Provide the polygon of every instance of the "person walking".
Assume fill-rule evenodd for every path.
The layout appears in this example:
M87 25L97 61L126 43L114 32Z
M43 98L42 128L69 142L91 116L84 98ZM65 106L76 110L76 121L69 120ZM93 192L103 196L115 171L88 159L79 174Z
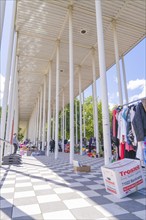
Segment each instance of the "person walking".
M19 143L17 138L17 134L15 133L14 132L13 138L13 142L14 150L13 154L16 154L17 150L19 146Z

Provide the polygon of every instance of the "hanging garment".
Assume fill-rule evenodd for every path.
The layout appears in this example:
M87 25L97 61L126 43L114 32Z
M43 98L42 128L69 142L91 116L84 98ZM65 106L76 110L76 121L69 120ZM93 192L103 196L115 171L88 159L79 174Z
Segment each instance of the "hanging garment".
M120 142L120 146L119 153L120 159L124 159L125 155L125 142L121 143Z
M120 143L121 143L123 139L123 134L126 139L126 122L124 118L123 117L123 112L126 110L124 109L122 110L117 114L118 126L118 131L117 138L119 139Z
M138 142L141 141L143 141L145 136L146 136L146 112L144 108L143 107L142 103L139 103L136 109L136 112L133 119L132 123L135 131L136 137Z
M138 146L136 154L136 158L140 160L141 160L142 166L144 163L143 150L144 145L144 141L140 141L142 142L138 142Z
M132 144L133 146L137 146L137 140L135 132L133 125L133 123L131 123L131 128L133 136L133 140ZM133 106L130 110L130 116L131 122L132 122L135 115L136 110L136 106Z
M133 147L133 146L128 144L127 142L125 145L125 158L135 159L136 157L136 152Z
M114 144L115 145L118 147L119 147L119 141L117 137L118 126L118 122L116 117L117 113L117 109L114 109L112 113L112 132L111 137L112 135L112 141Z

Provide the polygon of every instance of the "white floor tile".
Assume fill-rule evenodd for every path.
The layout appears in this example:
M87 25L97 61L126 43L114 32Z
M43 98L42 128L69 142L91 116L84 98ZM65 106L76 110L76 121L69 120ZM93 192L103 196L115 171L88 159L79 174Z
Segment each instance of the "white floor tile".
M93 185L88 185L87 187L93 190L104 189L105 189L105 187L101 185L97 184Z
M83 192L77 192L79 195L81 195L82 198L87 198L88 197L100 196L100 194L94 191L91 190L88 190ZM84 195L84 196L83 195ZM83 196L83 197L82 196Z
M40 208L38 204L31 204L33 205L18 206L13 208L12 218L20 217L23 216L27 215L31 216L32 215L41 214L41 212Z
M43 182L44 184L44 180L36 178L31 178L31 182L33 183L38 182Z
M22 183L17 183L16 182L15 187L25 187L32 186L32 183L30 182L26 182Z
M75 220L75 218L69 210L65 210L63 211L59 211L47 213L43 214L43 216L44 220Z
M33 186L34 190L41 190L50 189L52 188L48 185L35 185Z
M115 203L117 202L121 202L133 200L130 198L126 197L121 199L117 197L110 194L109 195L105 195L104 197L110 200Z
M81 199L77 199L65 200L63 201L68 208L71 209L84 207L88 207L92 205L90 204L82 198Z
M133 212L133 214L134 214L141 219L144 220L146 219L146 210L141 211Z
M67 187L61 187L59 188L55 188L54 190L57 194L61 194L66 193L75 192L73 190Z
M0 190L1 195L2 194L9 193L13 193L14 192L14 188L4 188L5 185L3 185L3 186Z
M85 178L77 178L79 179L75 179L75 181L82 182L87 182L92 180Z
M37 196L38 202L40 203L44 203L51 202L60 201L61 199L55 194L51 194L49 195L41 196Z
M107 204L105 205L101 205L103 206L97 205L99 206L93 206L104 215L106 216L104 217L117 216L115 215L120 215L128 213L130 213L121 207L115 204Z
M15 192L14 194L14 198L19 198L30 197L35 196L35 195L34 191L26 191L24 192Z
M16 181L21 180L30 180L30 177L26 176L21 176L23 177L16 177Z
M143 199L137 199L136 201L144 205L146 205L146 198L141 198Z
M7 215L7 214L0 210L0 219L3 220L12 220L12 218Z
M4 185L16 184L15 183L15 179L13 180L6 180L4 181Z
M76 183L69 183L69 187L79 187L84 185L78 182L74 182Z
M14 179L16 178L16 175L11 175L9 174L6 178L5 180Z

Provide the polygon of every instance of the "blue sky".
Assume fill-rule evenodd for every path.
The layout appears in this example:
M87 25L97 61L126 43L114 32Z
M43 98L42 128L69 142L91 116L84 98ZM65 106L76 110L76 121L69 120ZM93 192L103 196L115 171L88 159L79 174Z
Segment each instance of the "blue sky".
M128 93L129 101L131 101L144 97L146 97L146 66L145 62L146 58L146 51L145 53L146 45L146 38L143 40L135 47L128 53L126 54L124 58L126 74L127 82ZM112 106L119 103L118 91L117 76L116 69L116 65L113 65L107 72L107 78L108 92L109 104ZM120 62L120 70L122 82L123 96L124 104L125 102L125 97L123 85L123 80L122 73L123 75L121 60ZM97 95L101 100L100 85L100 79L98 79L97 82ZM92 95L92 88L91 86L85 90L85 98L88 96Z

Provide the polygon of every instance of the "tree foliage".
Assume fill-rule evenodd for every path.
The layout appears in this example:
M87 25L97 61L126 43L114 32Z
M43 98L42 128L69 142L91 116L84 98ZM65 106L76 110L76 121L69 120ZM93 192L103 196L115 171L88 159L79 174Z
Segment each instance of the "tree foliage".
M93 117L93 99L91 95L84 100L84 106L82 104L82 109L84 108L85 120L86 138L88 141L90 138L90 137L94 136L94 122L95 124ZM98 111L98 121L99 139L99 143L103 143L103 135L102 116L102 104L100 100L97 105ZM76 114L75 103L77 103L77 124L78 136L78 140L80 137L80 119L79 104L79 100L77 99L75 99L74 106L74 137L76 134ZM70 106L69 104L65 107L66 115L66 135L67 139L70 139ZM62 114L60 111L59 116L59 129L60 127L59 134L59 138L61 138L61 120ZM112 115L110 110L109 109L110 120L111 122ZM83 125L83 120L82 119L82 123ZM83 126L82 125L82 128L83 130Z

